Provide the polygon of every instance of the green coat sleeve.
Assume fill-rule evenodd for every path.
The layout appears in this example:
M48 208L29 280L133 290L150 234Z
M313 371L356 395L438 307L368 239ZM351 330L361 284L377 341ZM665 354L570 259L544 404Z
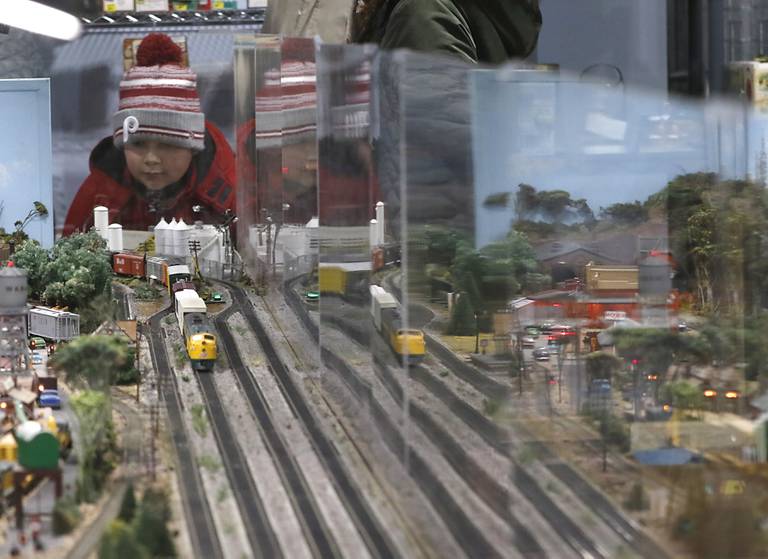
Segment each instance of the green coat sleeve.
M443 53L457 57L467 62L476 63L478 59L477 47L471 35L469 25L460 11L453 5L440 0L402 0L397 5L387 22L386 29L380 44L382 48L389 49L404 48L420 51Z

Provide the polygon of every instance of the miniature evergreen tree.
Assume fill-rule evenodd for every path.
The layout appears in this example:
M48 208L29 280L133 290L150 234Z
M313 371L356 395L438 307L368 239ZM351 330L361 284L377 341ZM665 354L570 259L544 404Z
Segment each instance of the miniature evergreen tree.
M108 529L102 537L98 555L99 559L147 559L152 556L137 538L137 534L144 540L143 536L137 533L133 530L124 522L120 520L115 520L110 525Z
M150 487L145 490L141 503L134 518L133 525L134 533L140 534L143 542L152 557L161 557L165 558L176 557L175 547L166 523L171 519L171 513L168 501L168 495L163 490Z
M449 327L448 333L453 335L466 336L475 335L477 331L476 326L475 311L468 296L463 293L459 295L458 300L454 306Z
M129 482L124 495L118 517L125 522L128 523L132 521L136 512L137 504L133 484Z

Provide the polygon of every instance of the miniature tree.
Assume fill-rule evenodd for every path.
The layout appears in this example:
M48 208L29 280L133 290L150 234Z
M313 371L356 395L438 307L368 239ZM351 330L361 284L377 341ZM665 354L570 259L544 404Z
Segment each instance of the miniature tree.
M50 364L55 368L64 371L68 382L76 386L86 386L94 390L108 390L109 386L122 378L131 376L134 369L135 356L132 348L123 339L105 335L78 337L58 350L52 358Z
M57 241L50 251L45 250L35 241L26 241L20 245L14 257L16 264L27 270L31 297L44 300L47 304L66 306L77 309L89 302L95 297L106 291L111 279L111 268L104 240L95 231L84 234L73 235Z
M137 504L133 483L129 482L125 491L120 510L118 515L119 519L129 524L133 519L135 515Z
M452 313L448 331L449 334L464 336L475 335L477 332L475 314L471 303L468 297L462 293L459 296Z
M74 498L70 495L66 495L57 501L54 507L52 517L52 527L54 534L59 535L70 533L77 525L81 516L79 508Z
M144 544L152 557L160 557L169 558L176 557L175 547L167 526L171 518L171 512L168 500L168 495L163 489L150 487L145 490L140 506L134 519L133 526L134 533L140 536Z
M631 511L640 511L647 510L649 506L649 501L643 486L642 482L638 481L633 484L625 503L626 508Z
M612 379L614 375L620 368L622 363L620 359L613 355L605 352L594 352L587 355L586 360L586 370L589 379Z
M80 427L80 476L78 482L78 497L80 501L92 502L97 499L110 473L114 467L116 444L109 403L107 396L103 392L83 391L70 398L70 403L78 419Z
M45 205L39 201L35 201L33 204L33 208L24 219L15 222L16 231L23 232L24 228L32 221L35 219L47 217L49 213Z
M148 559L153 556L147 550L130 526L121 520L114 520L102 537L98 555L99 559Z
M689 410L694 410L699 409L703 406L704 400L701 389L697 386L689 382L683 381L677 381L664 384L661 389L661 400L670 403L678 409Z

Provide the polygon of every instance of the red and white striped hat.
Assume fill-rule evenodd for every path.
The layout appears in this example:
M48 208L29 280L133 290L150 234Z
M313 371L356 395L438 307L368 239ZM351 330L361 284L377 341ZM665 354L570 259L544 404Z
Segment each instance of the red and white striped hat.
M120 84L118 111L113 116L113 140L116 147L122 148L124 144L142 140L154 140L198 151L204 150L205 122L196 87L196 74L182 64L183 57L181 49L169 36L161 33L151 33L144 38L138 48L136 56L137 65L127 71Z

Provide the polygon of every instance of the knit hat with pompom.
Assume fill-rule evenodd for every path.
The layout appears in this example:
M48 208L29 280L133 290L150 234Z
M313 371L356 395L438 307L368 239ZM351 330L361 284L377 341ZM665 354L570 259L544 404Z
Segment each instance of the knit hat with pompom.
M183 65L182 49L167 35L160 33L151 33L144 38L138 48L136 56L137 64L126 72L120 84L118 111L113 115L113 140L116 147L122 148L125 142L154 140L198 151L204 150L205 124L196 87L196 74Z

